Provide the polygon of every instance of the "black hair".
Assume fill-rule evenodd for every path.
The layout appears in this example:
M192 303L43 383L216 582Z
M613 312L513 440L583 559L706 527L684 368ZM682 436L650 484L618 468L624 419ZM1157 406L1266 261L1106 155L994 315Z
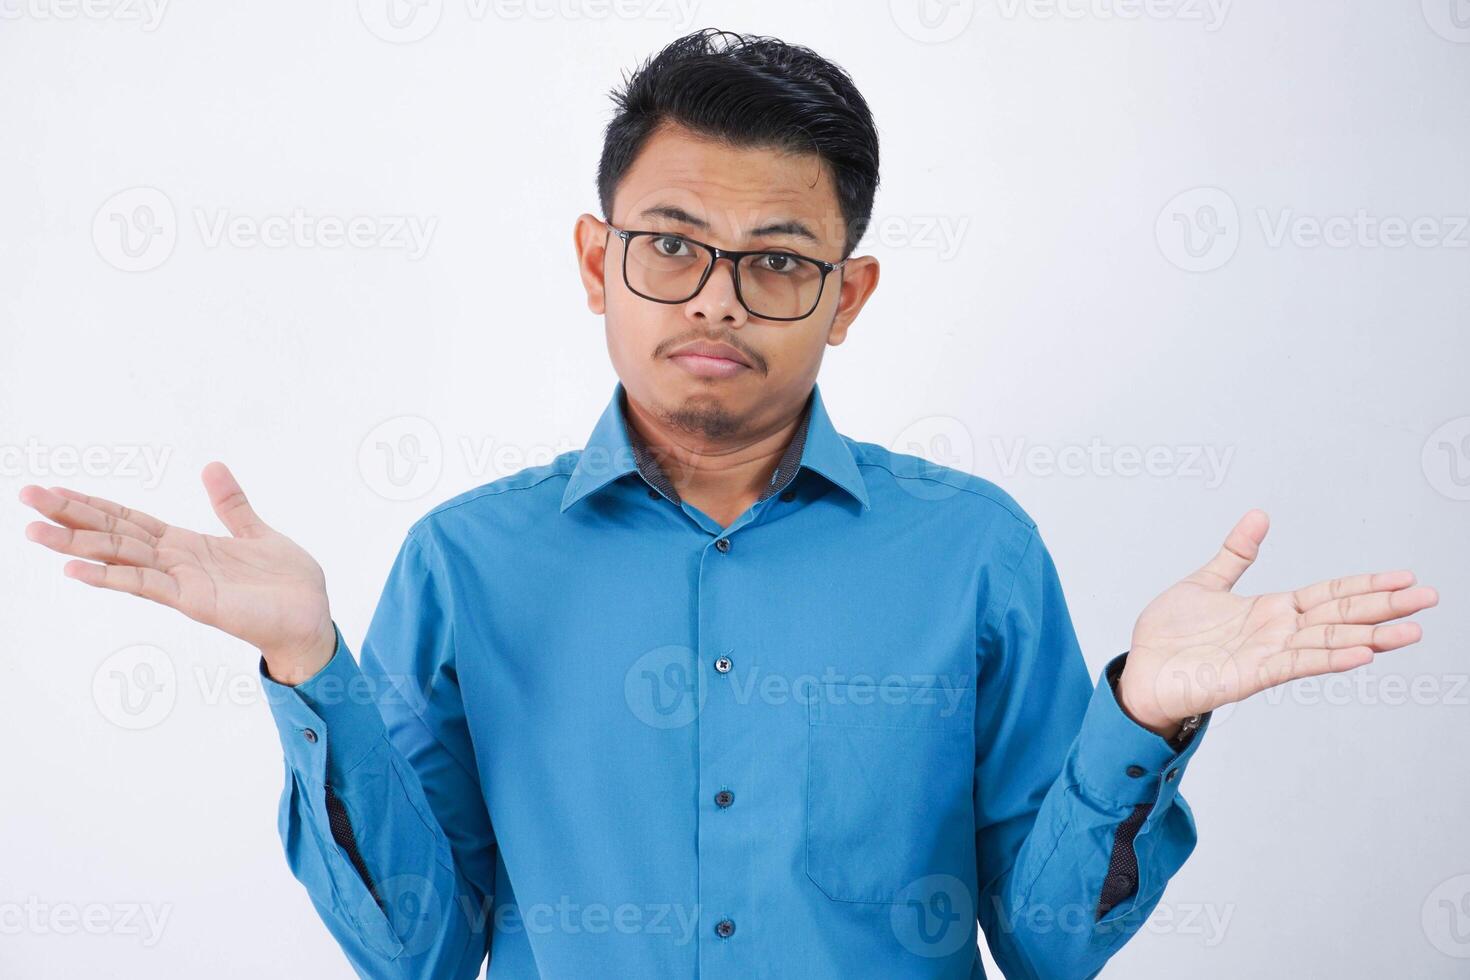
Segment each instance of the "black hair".
M831 169L844 225L844 259L855 249L870 220L879 177L878 136L867 104L846 71L807 48L770 37L705 28L672 41L609 94L619 109L607 127L597 177L599 200L605 220L610 220L614 191L650 136L663 124L676 123L700 134L742 147L768 147L794 152L816 152Z

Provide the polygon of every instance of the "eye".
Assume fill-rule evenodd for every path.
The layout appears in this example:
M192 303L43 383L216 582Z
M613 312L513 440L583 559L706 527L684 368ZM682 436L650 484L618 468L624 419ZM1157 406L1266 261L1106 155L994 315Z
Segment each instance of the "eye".
M661 255L669 257L678 257L685 254L679 250L687 247L687 242L683 239L676 236L656 236L651 239L655 250Z
M778 253L763 253L759 258L765 270L777 273L791 272L798 263L794 257Z

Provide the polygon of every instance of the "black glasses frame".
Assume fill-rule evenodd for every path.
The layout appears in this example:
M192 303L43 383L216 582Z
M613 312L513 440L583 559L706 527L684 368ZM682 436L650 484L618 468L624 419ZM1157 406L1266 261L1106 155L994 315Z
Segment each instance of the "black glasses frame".
M824 292L826 278L834 271L845 266L847 259L834 263L793 252L769 249L739 250L728 250L697 240L677 232L621 229L605 222L610 231L624 242L622 269L624 283L632 293L650 301L671 305L676 305L689 302L702 290L720 259L730 259L732 264L732 274L737 300L751 316L764 320L790 322L807 318L816 310ZM817 266L821 273L818 291L811 307L803 314L793 317L771 317L758 313L747 304L743 296L740 280L740 260L752 255L775 255L803 260ZM677 300L660 299L641 292L632 286L628 274L627 265L629 250L628 246L632 239L641 236L650 236L674 238L704 249L711 257L700 280L688 296Z

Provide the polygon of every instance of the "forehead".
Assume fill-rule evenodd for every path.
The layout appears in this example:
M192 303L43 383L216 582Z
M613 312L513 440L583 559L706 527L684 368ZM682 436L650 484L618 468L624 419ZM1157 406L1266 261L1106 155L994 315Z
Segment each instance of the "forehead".
M841 216L830 168L817 153L799 153L767 148L734 147L672 124L659 127L647 140L614 193L612 220L633 227L666 227L655 220L656 213L675 209L700 218L717 237L743 242L757 230L793 221L807 228L823 243L843 244Z

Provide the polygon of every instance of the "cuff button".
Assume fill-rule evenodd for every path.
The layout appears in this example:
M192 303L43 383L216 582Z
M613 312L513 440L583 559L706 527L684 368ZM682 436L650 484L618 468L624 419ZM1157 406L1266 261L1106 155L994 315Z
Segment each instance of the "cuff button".
M1138 778L1144 775L1146 771L1144 768L1135 764L1127 767L1126 772L1127 775L1132 778Z

